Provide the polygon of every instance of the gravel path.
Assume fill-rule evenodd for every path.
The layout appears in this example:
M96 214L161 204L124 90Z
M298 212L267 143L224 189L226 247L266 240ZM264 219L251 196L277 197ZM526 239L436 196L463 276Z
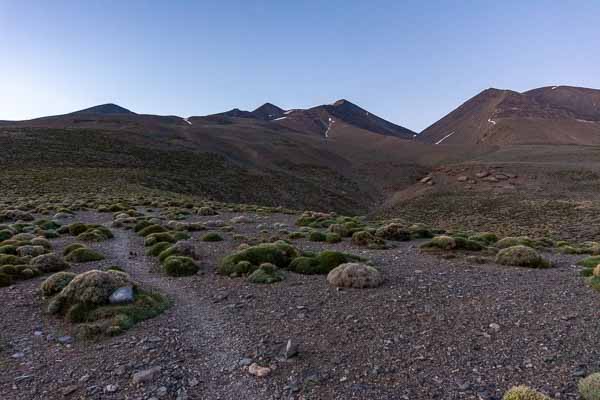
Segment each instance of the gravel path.
M41 280L24 281L0 291L1 312L3 350L0 354L0 399L43 399L63 397L101 399L353 399L498 399L509 386L526 383L558 398L575 398L578 377L600 369L597 334L600 330L600 295L586 286L573 264L577 257L547 254L557 266L549 270L531 270L486 264L473 266L461 258L446 260L418 251L418 242L398 243L396 248L382 251L361 250L346 241L334 245L296 241L304 250L337 249L371 258L387 279L383 287L371 290L335 290L326 284L324 277L289 274L285 281L270 286L251 285L243 280L217 276L213 270L218 259L236 246L231 233L224 233L225 242L206 243L196 240L206 232L194 233L194 239L205 255L203 274L189 278L169 278L155 271L156 259L143 256L143 240L130 232L114 229L115 239L93 246L108 256L106 260L73 268L78 271L118 264L126 269L135 279L168 295L174 304L165 314L140 324L123 335L93 343L77 340L63 345L56 339L71 332L68 325L42 313L42 302L36 290ZM257 235L257 223L292 223L292 216L272 215L253 224L236 225L236 234ZM270 377L258 379L250 375L239 362L247 358L274 369ZM160 365L161 370L151 382L141 387L132 385L131 374ZM289 339L299 347L298 356L285 361L281 351ZM109 223L106 214L78 214L78 221ZM237 214L227 214L216 217L199 217L195 220L228 219ZM60 239L53 242L57 251L73 240ZM115 393L106 393L107 384L116 386Z

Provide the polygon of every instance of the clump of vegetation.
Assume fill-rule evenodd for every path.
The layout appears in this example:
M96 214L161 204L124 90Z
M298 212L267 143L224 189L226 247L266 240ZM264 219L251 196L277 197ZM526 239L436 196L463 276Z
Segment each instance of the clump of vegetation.
M52 297L48 306L48 313L62 315L69 321L77 324L78 334L85 337L92 337L100 335L118 335L140 321L151 318L163 312L169 305L168 300L160 294L140 290L127 274L115 271L101 271L93 270L78 275L71 279L63 289ZM125 287L131 287L134 295L131 302L117 304L111 304L111 296L116 290Z
M12 277L8 274L1 272L0 273L0 287L5 287L10 286L13 282L13 281Z
M188 276L196 274L198 272L199 268L192 258L183 256L170 256L164 260L163 265L164 270L167 275L178 277L183 276Z
M421 245L421 249L428 250L441 250L446 251L455 250L478 251L482 250L484 247L480 242L473 240L467 239L462 236L454 236L440 235L436 236L428 242Z
M535 247L536 245L535 241L531 238L524 236L519 237L506 237L496 242L496 247L502 249L519 245L530 247Z
M380 227L376 231L375 235L385 240L398 241L409 241L411 238L411 232L406 227L401 224L397 223L391 223Z
M108 304L110 296L115 291L122 287L135 286L128 275L121 272L92 270L78 275L69 282L66 287L53 298L48 307L48 312L52 314L60 313L65 314L74 322L83 322L72 318L82 310L76 310L83 307L88 308Z
M247 278L249 282L259 284L270 284L278 282L284 280L285 276L276 266L270 263L263 263L253 272Z
M152 256L157 257L164 251L168 248L171 247L172 243L168 242L158 242L160 243L156 243L149 248L146 252L146 254Z
M326 250L315 255L306 255L293 259L288 268L291 271L301 274L326 274L341 264L348 263L348 262L360 260L360 258L346 253Z
M411 234L411 238L414 239L422 239L433 238L435 235L431 228L430 228L426 225L422 223L417 223L412 225L408 228L408 229Z
M490 246L497 242L498 238L496 234L489 232L482 232L474 235L469 236L468 239L472 241L478 242L484 246Z
M167 232L167 229L160 225L156 224L152 224L145 227L137 232L139 236L145 237L151 234L166 232Z
M332 244L341 242L342 240L341 236L338 233L330 232L326 234L325 242Z
M87 229L83 232L77 235L77 239L83 241L101 242L107 240L112 239L114 236L110 230L110 229L104 226L100 225L93 224L84 225Z
M222 236L215 232L214 232L206 234L202 237L202 241L207 242L216 242L223 241L223 240Z
M326 237L327 238L325 233L318 231L311 231L309 235L309 240L313 242L322 242L326 241Z
M64 248L63 253L64 256L68 256L71 252L77 249L84 248L86 248L86 246L82 244L78 243L73 243L69 245Z
M69 268L69 264L65 262L62 258L57 255L53 253L43 254L32 259L30 265L38 270L43 273L57 272L65 270Z
M352 236L352 243L358 246L365 246L371 249L381 249L385 248L385 241L382 239L372 234L371 232L365 230L356 232Z
M421 245L421 249L430 249L449 250L453 250L457 248L457 244L455 238L448 236L444 235L440 235L435 237L430 241Z
M297 232L292 232L288 235L289 239L294 240L298 239L302 239L306 238L306 234L303 232L295 231Z
M80 263L99 261L103 260L105 257L100 253L92 249L85 247L79 247L69 252L65 259L65 260L69 262Z
M546 268L550 267L550 263L541 257L541 255L534 249L530 247L522 245L517 245L500 250L496 257L496 261L498 264L536 268Z
M577 264L583 266L583 267L592 269L593 268L600 264L600 256L591 256L583 259L577 262Z
M520 385L522 386L517 386L512 388L505 393L502 399L505 400L551 400L550 398L535 390L524 385Z
M349 288L374 288L379 286L383 283L383 278L380 273L376 268L360 263L344 263L331 270L327 276L327 280L331 286Z
M176 241L175 236L168 232L159 232L157 233L153 233L146 236L145 235L144 245L147 247L152 246L160 242L164 242L173 243Z
M600 400L600 373L594 373L579 381L578 386L578 390L583 400Z
M226 275L237 274L245 274L253 271L259 267L262 263L270 263L280 268L286 269L292 260L300 255L299 251L294 247L283 241L278 241L274 243L259 244L255 246L251 246L237 251L223 258L220 263L217 269L218 273Z
M77 274L74 273L61 271L52 275L45 280L42 284L41 289L43 296L47 297L51 297L57 294L65 288Z
M197 215L206 216L211 216L218 215L218 212L211 207L209 206L203 206L205 207L200 207L197 212L199 214Z

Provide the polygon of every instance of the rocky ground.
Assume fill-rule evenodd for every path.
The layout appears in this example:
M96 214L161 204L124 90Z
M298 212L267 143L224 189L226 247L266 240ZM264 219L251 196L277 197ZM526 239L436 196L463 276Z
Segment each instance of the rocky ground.
M294 244L305 250L336 249L369 258L385 276L385 284L378 289L338 290L329 286L324 277L289 274L283 282L271 285L255 285L213 273L218 260L238 245L232 234L257 235L259 222L275 233L274 223L283 223L293 228L294 216L276 214L258 217L252 214L253 224L235 224L235 232L223 233L224 242L195 242L204 255L203 272L193 277L171 278L157 272L158 260L144 255L143 239L128 230L114 229L115 239L91 245L108 257L100 262L74 265L75 272L113 265L122 266L134 279L167 294L174 305L159 317L140 323L123 335L94 342L76 339L69 324L43 313L43 302L38 291L42 278L24 281L0 290L0 331L0 399L7 399L322 399L499 399L507 387L525 383L559 399L577 398L576 383L580 377L600 369L597 333L600 328L600 295L588 287L573 265L578 257L545 253L556 268L537 270L486 264L470 264L465 258L445 259L418 251L418 241L395 243L395 248L384 250L365 250L352 245L348 239L338 244L314 243L301 239ZM79 213L73 220L111 225L111 214ZM258 378L248 373L248 366L255 362L272 370L269 376ZM63 237L52 241L57 252L75 239ZM223 214L215 217L192 217L200 221L231 218L240 214ZM195 240L207 231L194 233Z

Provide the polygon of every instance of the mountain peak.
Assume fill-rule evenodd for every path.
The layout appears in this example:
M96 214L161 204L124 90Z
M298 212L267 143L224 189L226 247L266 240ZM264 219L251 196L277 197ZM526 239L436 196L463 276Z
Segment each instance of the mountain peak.
M103 104L77 111L71 114L136 114L131 111L118 105L112 103Z
M252 114L257 118L265 120L270 120L275 119L281 117L284 113L286 111L277 106L271 103L267 102L253 111L252 110Z
M356 105L345 99L340 99L336 101L331 105L336 106L340 106L349 105L356 106Z

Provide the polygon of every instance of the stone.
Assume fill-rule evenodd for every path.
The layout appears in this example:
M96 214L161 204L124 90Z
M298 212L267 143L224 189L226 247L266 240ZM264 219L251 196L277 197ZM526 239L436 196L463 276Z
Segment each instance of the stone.
M484 178L489 176L491 174L487 171L483 171L476 173L476 177L479 178Z
M464 176L459 176L457 179L457 181L461 182L465 182L468 181L468 177L463 175Z
M118 391L118 386L114 384L110 384L106 386L105 385L104 391L107 393L114 393Z
M149 369L148 369L134 373L132 377L132 382L137 385L148 383L154 380L159 374L161 370L161 367L154 367Z
M298 353L298 347L297 343L292 342L290 338L287 343L284 351L284 355L285 359L289 359L297 355Z
M489 328L495 332L498 332L500 329L501 328L499 324L495 323L491 323L489 326Z
M238 363L241 367L245 367L251 365L253 362L254 361L250 358L242 358Z
M60 390L65 397L70 395L79 389L77 385L70 385L68 386L67 386Z
M427 176L423 178L420 180L420 184L421 183L425 184L431 181L432 179L432 177L431 176Z
M262 367L255 363L254 363L249 366L248 372L253 375L259 377L264 377L268 376L271 372L271 369L267 367Z
M73 342L73 338L70 336L62 336L57 339L59 343L64 344L69 344Z
M130 303L134 301L134 295L132 286L127 286L125 287L121 287L116 290L110 295L109 300L109 304L121 304Z

